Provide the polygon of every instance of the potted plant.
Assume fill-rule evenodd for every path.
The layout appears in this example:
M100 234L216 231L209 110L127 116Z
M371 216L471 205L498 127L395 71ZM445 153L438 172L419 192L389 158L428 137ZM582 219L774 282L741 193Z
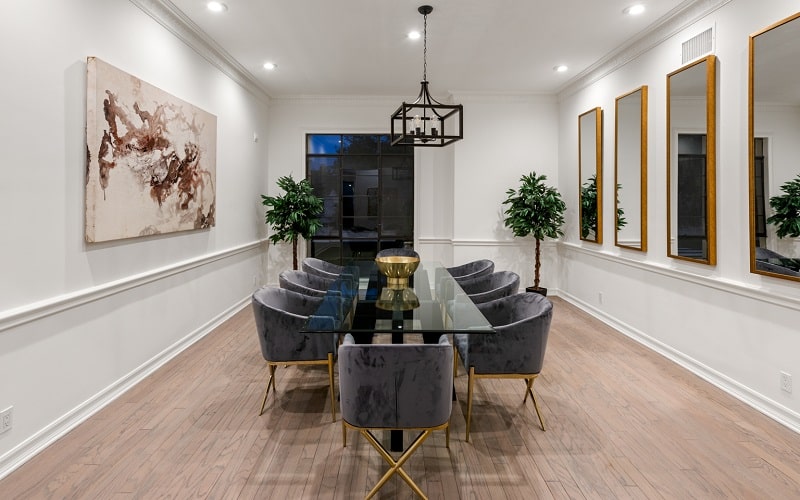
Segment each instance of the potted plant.
M774 213L767 220L767 222L776 226L777 231L776 233L779 238L783 238L787 236L795 238L800 237L800 173L796 178L785 183L780 188L785 194L771 197L769 203Z
M262 204L267 207L265 218L273 232L269 239L273 244L283 241L291 241L293 253L293 269L298 269L298 252L297 247L299 237L309 240L322 225L319 216L323 213L324 207L322 199L314 194L312 185L306 178L296 183L291 175L278 178L277 184L285 193L281 196L273 197L262 195Z
M546 238L557 238L563 235L561 228L564 222L564 214L566 206L557 189L544 184L546 176L533 173L521 176L519 190L509 189L506 193L508 198L502 203L509 206L504 211L505 216L504 225L512 231L514 236L521 237L532 235L535 239L535 253L534 286L525 289L546 295L548 289L539 287L540 277L540 241Z

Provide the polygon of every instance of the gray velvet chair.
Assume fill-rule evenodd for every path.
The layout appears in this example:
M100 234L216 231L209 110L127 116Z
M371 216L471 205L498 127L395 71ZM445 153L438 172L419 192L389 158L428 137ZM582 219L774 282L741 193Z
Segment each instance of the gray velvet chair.
M398 256L403 256L414 257L419 258L419 254L415 250L408 248L389 248L379 251L376 255L376 259L377 257Z
M275 373L278 365L326 365L328 369L332 418L335 422L335 405L333 369L335 356L337 352L337 336L333 334L311 333L300 332L306 322L326 301L320 297L315 297L276 287L264 287L253 293L252 301L257 333L263 357L267 363L270 373L259 415L263 414L270 387L275 391ZM333 318L315 316L316 321L333 321Z
M352 336L348 333L339 349L339 382L342 418L343 446L347 446L347 428L357 429L391 466L366 497L371 498L386 482L395 473L399 474L417 494L424 498L424 494L403 469L403 465L433 431L444 429L446 433L446 444L449 449L449 422L452 409L452 386L453 350L445 335L441 336L438 344L355 344ZM395 429L420 431L419 435L396 461L371 432L377 429Z
M345 268L342 266L336 265L320 259L311 257L307 257L302 260L301 267L304 272L305 272L329 279L336 279L342 272Z
M454 279L459 282L467 281L476 278L491 274L494 272L495 265L492 260L485 259L481 259L457 266L447 268L447 270Z
M293 271L284 271L279 274L279 284L281 288L294 291L302 294L323 297L327 292L336 280L326 278L303 271L291 270Z
M519 289L520 277L515 273L511 271L500 271L472 279L459 282L459 284L463 290L470 298L476 304L487 302L511 295L516 294Z
M454 346L468 374L468 387L466 425L466 441L469 441L474 385L476 378L523 378L526 382L526 390L523 405L530 394L543 431L546 428L532 389L533 384L542 369L552 316L552 303L545 297L536 293L523 293L476 305L493 326L496 334L454 334ZM455 379L457 373L457 360L455 361L453 375Z

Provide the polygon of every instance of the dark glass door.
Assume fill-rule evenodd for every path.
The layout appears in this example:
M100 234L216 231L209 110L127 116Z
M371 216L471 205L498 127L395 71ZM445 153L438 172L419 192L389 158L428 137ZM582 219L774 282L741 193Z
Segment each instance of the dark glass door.
M316 194L324 199L323 226L310 241L309 255L337 264L360 262L368 269L380 249L408 246L413 242L414 172L413 148L406 146L390 146L389 135L373 134L307 134L307 177L314 187Z

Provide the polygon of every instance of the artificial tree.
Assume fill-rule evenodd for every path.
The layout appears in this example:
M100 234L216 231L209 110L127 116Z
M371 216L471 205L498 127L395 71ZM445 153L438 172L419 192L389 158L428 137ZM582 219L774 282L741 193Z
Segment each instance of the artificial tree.
M299 237L309 240L322 225L319 217L324 211L323 200L314 194L312 185L306 178L296 183L291 175L278 178L277 184L285 193L280 196L273 197L262 195L262 204L268 208L265 215L266 223L270 225L273 232L269 239L273 244L283 241L291 241L293 254L293 269L298 269L298 252L297 247Z
M795 178L783 184L780 189L784 194L771 197L769 203L774 213L767 220L767 222L776 226L776 234L779 238L783 238L787 236L795 238L800 237L800 174Z
M546 176L533 173L521 176L519 190L509 189L506 193L508 198L502 203L509 206L504 211L505 216L504 225L512 231L514 236L521 237L532 235L535 239L535 254L534 285L531 290L541 293L546 294L546 288L539 287L541 262L540 257L540 241L546 238L557 238L563 235L561 228L564 222L565 204L556 188L544 184Z

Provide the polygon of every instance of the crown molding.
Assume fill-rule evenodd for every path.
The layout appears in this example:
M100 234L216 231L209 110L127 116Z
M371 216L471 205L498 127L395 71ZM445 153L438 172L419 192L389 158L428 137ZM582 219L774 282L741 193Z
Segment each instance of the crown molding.
M289 103L294 104L361 104L387 106L398 106L408 97L398 96L356 95L305 95L297 94L271 97L270 101L272 105Z
M732 0L686 0L668 13L642 33L633 38L580 73L556 91L560 101L574 94L611 73L646 52L657 46L687 27L729 3Z
M270 101L271 97L250 72L217 43L205 33L169 0L130 0L130 2L139 8L145 13L194 50L210 63L257 98L267 103Z

